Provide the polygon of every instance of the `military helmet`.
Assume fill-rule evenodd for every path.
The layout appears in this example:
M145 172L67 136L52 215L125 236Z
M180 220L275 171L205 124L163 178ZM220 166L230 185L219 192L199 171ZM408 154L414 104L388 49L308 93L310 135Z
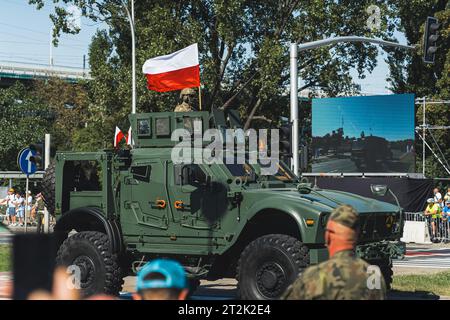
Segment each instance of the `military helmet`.
M195 93L194 89L190 88L185 88L181 90L180 94L180 98L181 98L185 95L195 95Z
M338 223L348 227L354 230L358 228L359 224L359 215L358 213L352 206L348 205L342 205L337 207L332 211L332 212L329 219L330 221L334 221Z

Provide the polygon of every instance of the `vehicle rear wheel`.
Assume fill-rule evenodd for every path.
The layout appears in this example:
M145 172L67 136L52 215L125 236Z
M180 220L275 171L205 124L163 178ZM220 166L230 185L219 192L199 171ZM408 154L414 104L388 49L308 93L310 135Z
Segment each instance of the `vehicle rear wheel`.
M102 233L94 231L83 231L75 234L66 239L59 248L56 260L56 265L67 266L75 266L79 268L80 276L79 282L81 296L85 297L100 293L110 294L115 296L119 294L123 284L122 273L117 260L117 255L111 253L108 236Z
M43 176L42 183L42 194L44 198L44 202L46 207L48 211L51 215L54 215L55 203L55 164L53 161L48 167L45 172Z
M44 229L43 218L44 220L43 215L42 217L40 213L39 213L36 215L37 219L36 232L39 233L37 234L44 233Z
M258 238L249 244L242 252L237 267L238 293L240 299L257 299L262 300L277 299L282 295L289 285L295 281L300 273L309 265L309 257L308 248L295 238L290 236L279 234L270 234Z

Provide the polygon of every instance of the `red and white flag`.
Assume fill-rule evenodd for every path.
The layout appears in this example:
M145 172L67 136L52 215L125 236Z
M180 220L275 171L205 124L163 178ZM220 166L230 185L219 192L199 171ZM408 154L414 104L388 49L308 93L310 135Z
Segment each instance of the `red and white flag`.
M147 85L148 89L160 92L164 92L178 90L185 88L198 87L200 86L200 80L198 54L198 47L196 43L171 54L166 55L153 58L146 61L143 66L143 73L146 74L147 80Z
M132 145L132 134L131 125L126 136L126 144L128 145Z
M122 139L125 137L122 131L116 126L115 132L114 143L114 147L117 147Z

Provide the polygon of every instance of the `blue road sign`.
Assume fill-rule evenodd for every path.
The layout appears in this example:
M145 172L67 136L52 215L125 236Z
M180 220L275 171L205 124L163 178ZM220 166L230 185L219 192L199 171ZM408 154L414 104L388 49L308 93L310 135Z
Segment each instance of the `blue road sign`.
M22 172L28 175L34 174L37 170L37 168L36 164L31 158L36 156L36 151L32 150L28 148L24 148L19 154L18 159L18 164Z

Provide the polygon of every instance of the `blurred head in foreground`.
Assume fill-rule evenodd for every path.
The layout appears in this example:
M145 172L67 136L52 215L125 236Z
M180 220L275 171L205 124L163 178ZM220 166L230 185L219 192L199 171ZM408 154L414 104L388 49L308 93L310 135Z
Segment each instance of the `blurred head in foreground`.
M188 285L185 272L182 266L177 262L173 260L157 259L149 262L140 269L137 275L136 289L137 293L136 299L149 300L185 300L188 293Z
M348 205L341 205L333 210L328 221L325 233L325 241L328 248L330 257L331 257L337 252L345 250L353 250L356 245L359 227L359 215L355 209Z

